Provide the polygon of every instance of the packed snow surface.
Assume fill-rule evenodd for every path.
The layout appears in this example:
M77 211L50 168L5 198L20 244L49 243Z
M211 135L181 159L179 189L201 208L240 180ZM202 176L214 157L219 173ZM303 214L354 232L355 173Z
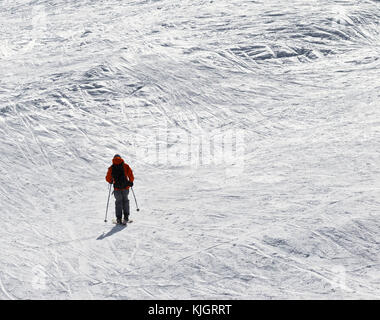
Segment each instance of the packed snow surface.
M119 1L115 0L0 0L0 205L0 299L377 299L380 295L380 2L367 0L288 0L284 1L210 0ZM113 225L115 199L111 196L107 224L104 220L109 189L104 177L115 153L120 153L133 170L136 177L134 191L140 209L137 213L132 193L130 199L132 223L123 228Z

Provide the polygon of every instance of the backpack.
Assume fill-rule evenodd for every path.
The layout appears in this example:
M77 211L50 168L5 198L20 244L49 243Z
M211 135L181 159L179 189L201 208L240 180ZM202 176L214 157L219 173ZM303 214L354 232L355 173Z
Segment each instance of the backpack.
M113 164L112 167L112 176L114 180L114 188L119 189L124 189L128 186L127 181L128 181L125 175L124 167L124 163L122 163L117 165Z

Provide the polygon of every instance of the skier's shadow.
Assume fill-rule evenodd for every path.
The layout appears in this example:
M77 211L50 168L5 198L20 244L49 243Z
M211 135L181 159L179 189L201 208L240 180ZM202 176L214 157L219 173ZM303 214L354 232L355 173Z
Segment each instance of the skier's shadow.
M98 237L96 240L103 240L103 239L113 235L114 234L120 231L122 231L125 227L126 229L126 225L115 225L109 232L105 234L104 232L99 236Z

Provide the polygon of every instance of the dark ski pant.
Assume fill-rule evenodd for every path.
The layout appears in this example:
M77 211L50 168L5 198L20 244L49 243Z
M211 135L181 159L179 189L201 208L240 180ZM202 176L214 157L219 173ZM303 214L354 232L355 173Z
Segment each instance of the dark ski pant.
M124 219L128 220L129 214L129 198L128 200L129 189L125 189L127 190L114 190L114 195L116 200L115 203L115 209L116 217L117 219L121 219L124 213Z

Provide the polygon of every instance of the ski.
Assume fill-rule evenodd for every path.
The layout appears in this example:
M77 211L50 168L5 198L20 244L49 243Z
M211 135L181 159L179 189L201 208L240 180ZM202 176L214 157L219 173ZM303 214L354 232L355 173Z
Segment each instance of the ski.
M129 219L126 223L124 219L121 224L118 224L116 219L112 219L112 223L114 224L121 225L126 225L127 223L131 223L134 221L130 219Z

